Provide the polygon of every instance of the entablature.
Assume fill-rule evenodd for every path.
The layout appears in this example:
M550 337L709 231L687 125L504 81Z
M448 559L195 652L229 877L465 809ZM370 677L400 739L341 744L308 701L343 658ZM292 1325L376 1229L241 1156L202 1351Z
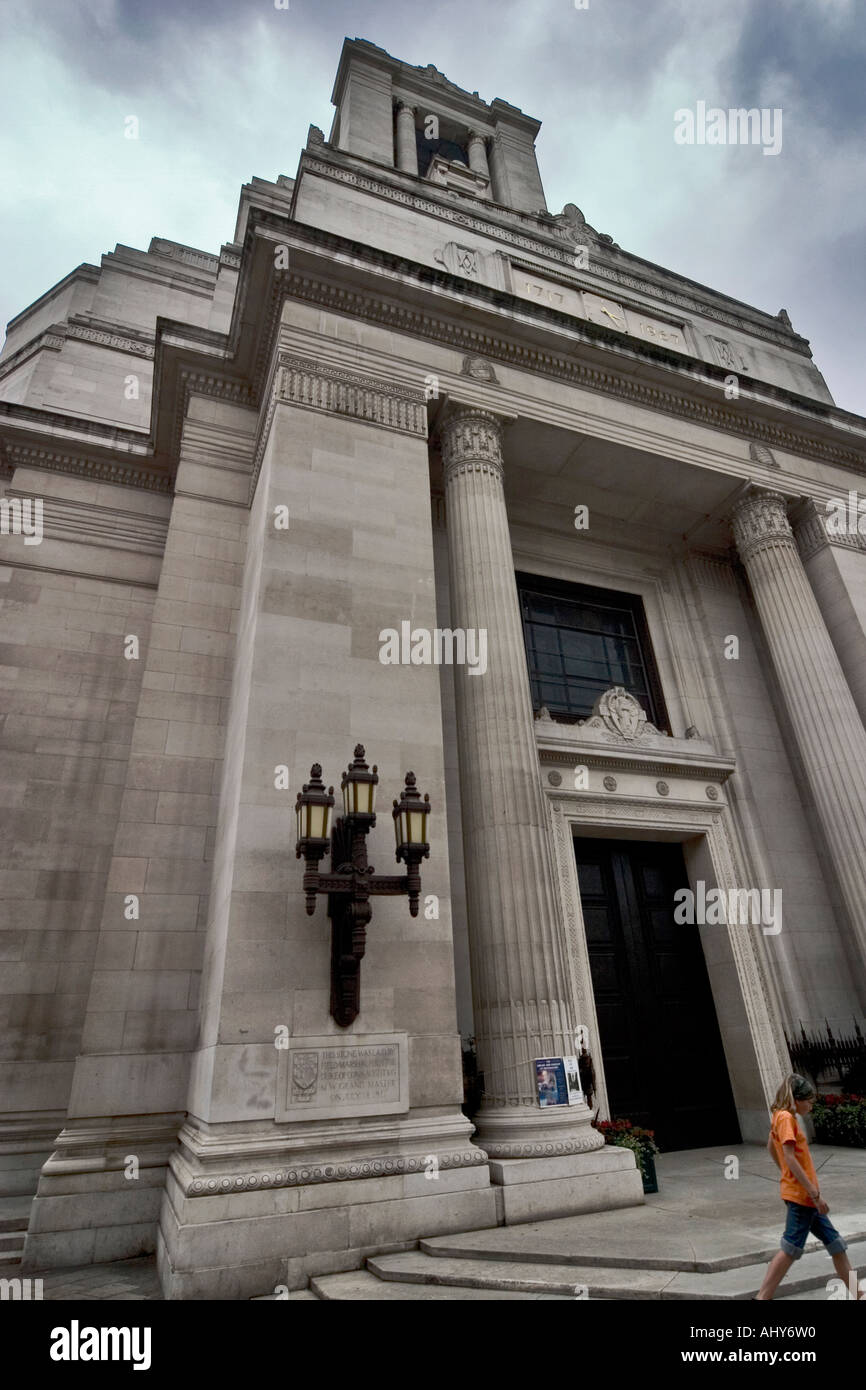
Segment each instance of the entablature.
M712 744L691 728L683 738L672 737L649 724L640 703L622 687L613 686L599 697L589 718L572 724L554 720L543 706L536 716L534 725L539 759L548 789L560 789L572 795L645 797L651 800L666 799L722 803L724 784L736 769L736 760L718 755Z

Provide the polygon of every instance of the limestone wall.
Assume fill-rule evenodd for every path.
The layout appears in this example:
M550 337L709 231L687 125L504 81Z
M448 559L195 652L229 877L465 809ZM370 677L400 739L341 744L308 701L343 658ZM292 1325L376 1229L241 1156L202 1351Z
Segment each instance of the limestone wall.
M0 536L2 592L0 599L0 768L2 772L0 859L3 897L0 982L0 1108L20 1142L6 1147L0 1186L35 1185L34 1155L50 1146L66 1112L76 1054L80 1051L116 822L120 810L153 613L154 591L170 504L168 497L19 467L8 490L43 502L45 535L40 545L25 546L23 536ZM125 659L126 636L137 637L141 659Z

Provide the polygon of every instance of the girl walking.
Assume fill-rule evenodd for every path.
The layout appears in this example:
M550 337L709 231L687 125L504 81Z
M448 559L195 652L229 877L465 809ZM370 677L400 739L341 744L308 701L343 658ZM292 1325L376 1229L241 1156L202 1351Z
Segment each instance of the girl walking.
M806 1241L810 1233L819 1238L831 1256L837 1274L847 1288L855 1287L845 1241L827 1218L829 1206L822 1196L806 1138L798 1123L797 1116L810 1114L815 1100L815 1090L807 1080L798 1074L792 1074L780 1085L772 1106L772 1125L767 1147L780 1170L781 1196L787 1208L787 1218L779 1252L771 1260L757 1298L761 1301L770 1300L793 1263L802 1256Z

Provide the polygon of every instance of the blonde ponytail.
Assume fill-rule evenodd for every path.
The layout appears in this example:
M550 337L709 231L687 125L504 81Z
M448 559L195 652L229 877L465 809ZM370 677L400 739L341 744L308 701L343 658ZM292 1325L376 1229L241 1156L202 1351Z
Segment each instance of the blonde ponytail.
M787 1110L792 1114L796 1114L795 1099L803 1100L813 1098L816 1093L814 1088L810 1082L799 1074L792 1073L779 1086L771 1107L773 1114L781 1109Z

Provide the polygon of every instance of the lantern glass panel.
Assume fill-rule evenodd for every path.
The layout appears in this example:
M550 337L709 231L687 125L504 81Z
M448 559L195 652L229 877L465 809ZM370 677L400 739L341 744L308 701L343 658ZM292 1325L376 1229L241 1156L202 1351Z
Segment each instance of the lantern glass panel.
M414 810L409 813L408 819L409 821L409 842L413 844L420 844L424 842L424 812Z
M309 823L310 829L310 837L320 839L326 838L327 806L313 803L310 807Z

